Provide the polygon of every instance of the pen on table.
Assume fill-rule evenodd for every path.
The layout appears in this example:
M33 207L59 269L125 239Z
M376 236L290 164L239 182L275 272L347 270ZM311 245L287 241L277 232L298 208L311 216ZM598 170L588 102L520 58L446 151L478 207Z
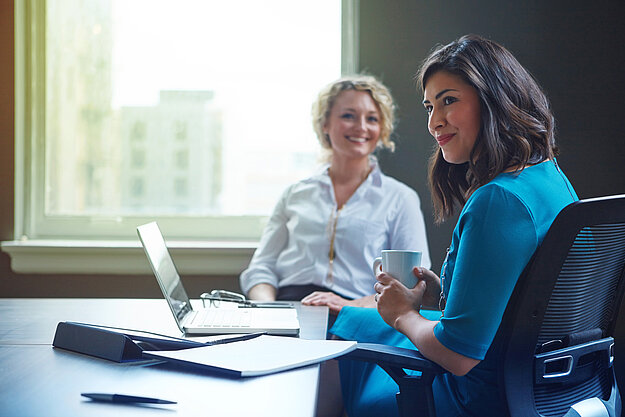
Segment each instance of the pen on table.
M238 307L268 308L294 308L293 304L292 303L270 302L250 302L248 301L249 304L238 305L240 306Z
M95 401L118 403L139 403L162 404L176 404L176 402L172 401L154 398L137 396L125 395L119 394L97 393L81 393L81 396L89 398Z

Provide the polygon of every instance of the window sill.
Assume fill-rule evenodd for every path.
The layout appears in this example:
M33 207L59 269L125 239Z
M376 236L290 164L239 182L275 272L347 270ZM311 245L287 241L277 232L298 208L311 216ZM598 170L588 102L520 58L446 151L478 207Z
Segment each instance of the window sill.
M131 275L152 274L147 258L139 242L124 241L28 240L26 241L1 241L1 250L10 256L12 270L17 273L52 274L66 273L71 274L127 274ZM168 247L180 275L237 275L247 267L258 242L216 242L194 241L169 241Z

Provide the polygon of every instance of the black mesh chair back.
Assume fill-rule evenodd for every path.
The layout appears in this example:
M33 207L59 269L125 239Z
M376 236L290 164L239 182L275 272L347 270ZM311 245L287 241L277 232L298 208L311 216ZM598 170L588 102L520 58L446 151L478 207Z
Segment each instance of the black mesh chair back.
M501 326L487 355L495 355L501 360L500 385L511 416L583 416L584 409L604 413L591 415L620 416L621 403L614 372L614 330L624 288L625 246L625 195L577 201L563 209L550 228L544 240L520 278L505 312Z

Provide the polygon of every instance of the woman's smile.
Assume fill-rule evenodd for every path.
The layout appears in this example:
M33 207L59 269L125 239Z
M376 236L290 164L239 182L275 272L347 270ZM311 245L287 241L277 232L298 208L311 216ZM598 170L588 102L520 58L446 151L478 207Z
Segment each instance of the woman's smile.
M369 140L368 138L356 137L352 137L348 136L347 139L348 140L352 142L359 143L364 143L368 141Z
M442 147L450 141L452 140L455 135L453 134L444 134L436 136L436 139L440 147L441 146Z

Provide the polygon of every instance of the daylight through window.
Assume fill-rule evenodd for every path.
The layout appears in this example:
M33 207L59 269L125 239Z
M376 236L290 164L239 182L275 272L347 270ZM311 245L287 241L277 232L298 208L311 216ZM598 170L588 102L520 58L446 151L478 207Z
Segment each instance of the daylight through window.
M182 235L209 237L252 237L260 233L260 227L242 230L270 213L285 186L314 172L318 163L318 144L311 127L310 108L319 88L341 75L342 3L336 0L297 1L285 0L206 1L132 0L47 0L44 13L28 22L45 28L43 41L33 43L45 56L45 66L32 65L32 82L42 76L46 93L31 100L32 112L43 116L39 128L33 129L32 146L29 150L34 196L30 202L33 222L28 232L41 236L134 236L134 226L145 219L159 219Z

